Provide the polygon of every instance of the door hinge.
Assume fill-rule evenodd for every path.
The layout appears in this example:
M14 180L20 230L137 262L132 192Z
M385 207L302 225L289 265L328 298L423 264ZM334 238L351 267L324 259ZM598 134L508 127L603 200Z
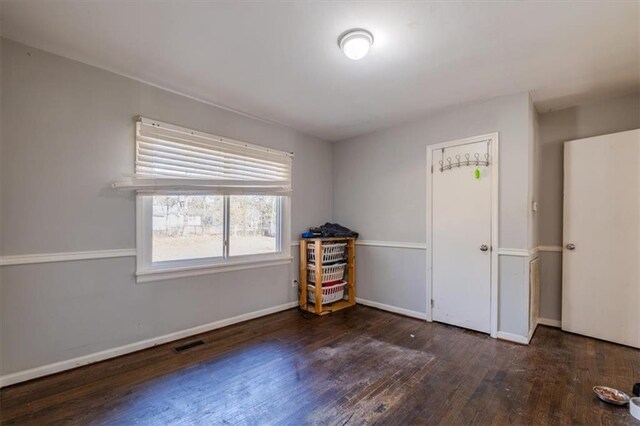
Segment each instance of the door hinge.
M430 304L433 309L434 306L434 299L430 299Z
M431 168L431 172L433 175L434 168L432 164Z

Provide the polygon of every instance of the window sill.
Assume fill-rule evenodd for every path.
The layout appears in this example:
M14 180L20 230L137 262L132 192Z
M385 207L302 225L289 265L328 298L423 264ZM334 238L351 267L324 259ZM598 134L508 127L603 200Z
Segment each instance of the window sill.
M212 265L193 266L176 268L138 271L136 274L136 282L139 283L164 280L187 277L197 276L228 272L253 269L293 263L293 256L286 256L284 257L277 257L261 260L247 260L231 262L225 262L224 264Z

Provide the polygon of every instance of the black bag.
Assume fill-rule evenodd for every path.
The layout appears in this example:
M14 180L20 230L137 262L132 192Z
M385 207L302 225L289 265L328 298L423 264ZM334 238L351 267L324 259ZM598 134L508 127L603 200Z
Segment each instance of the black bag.
M316 229L320 229L319 230L323 237L352 237L356 238L360 235L358 233L336 223L326 223L318 228L309 229L313 233Z

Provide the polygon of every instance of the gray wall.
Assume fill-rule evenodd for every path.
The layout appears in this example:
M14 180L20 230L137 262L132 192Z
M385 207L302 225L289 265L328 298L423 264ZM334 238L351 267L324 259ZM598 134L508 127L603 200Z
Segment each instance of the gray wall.
M567 141L640 128L640 94L636 93L622 97L585 104L539 115L540 139L540 149L538 153L541 170L538 178L539 192L539 222L538 237L540 245L562 246L563 165L563 144ZM540 253L541 261L541 294L540 317L561 320L561 273L562 253Z
M467 105L445 111L418 121L336 143L334 149L334 218L341 223L359 229L362 239L387 241L424 242L426 237L426 145L498 131L500 140L500 175L502 183L500 190L500 247L519 248L528 248L527 223L527 197L529 162L528 130L529 108L528 93Z
M498 131L500 140L500 247L507 248L528 249L530 235L528 210L531 137L531 107L528 94L524 93L451 109L418 121L336 143L334 149L334 220L358 230L364 240L408 242L426 242L426 145ZM358 257L358 296L372 301L426 314L426 285L425 252L398 248L360 247ZM500 273L507 274L500 278L500 330L523 336L527 334L527 310L523 305L528 299L528 287L521 273L528 258L501 256Z
M2 129L1 170L2 204L0 225L3 229L1 255L11 255L133 248L135 244L135 213L133 193L111 190L108 184L133 171L134 149L134 117L139 114L188 127L295 153L293 177L292 234L294 238L304 229L332 218L332 145L281 126L263 122L205 104L92 67L6 40L2 41ZM9 266L1 267L3 375L88 354L293 301L298 297L291 284L295 268L288 265L141 284L134 281L135 257Z
M3 318L2 312L3 300L3 293L2 289L3 287L3 275L0 270L0 375L2 374L3 368L2 342ZM2 83L1 85L2 77L2 72L3 54L2 44L0 41L0 167L2 163L2 151L3 153L2 135ZM2 186L3 188L2 179L2 175L0 172L0 248L3 233L2 224ZM0 19L0 34L2 34L2 19Z

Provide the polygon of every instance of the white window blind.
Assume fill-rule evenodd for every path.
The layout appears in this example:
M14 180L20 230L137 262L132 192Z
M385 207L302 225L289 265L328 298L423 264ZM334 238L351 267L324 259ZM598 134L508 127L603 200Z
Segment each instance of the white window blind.
M129 182L114 184L115 187L125 187L152 192L203 191L225 194L285 194L291 192L292 186L291 182L292 160L293 154L233 140L140 117L136 123L136 148L135 175Z

